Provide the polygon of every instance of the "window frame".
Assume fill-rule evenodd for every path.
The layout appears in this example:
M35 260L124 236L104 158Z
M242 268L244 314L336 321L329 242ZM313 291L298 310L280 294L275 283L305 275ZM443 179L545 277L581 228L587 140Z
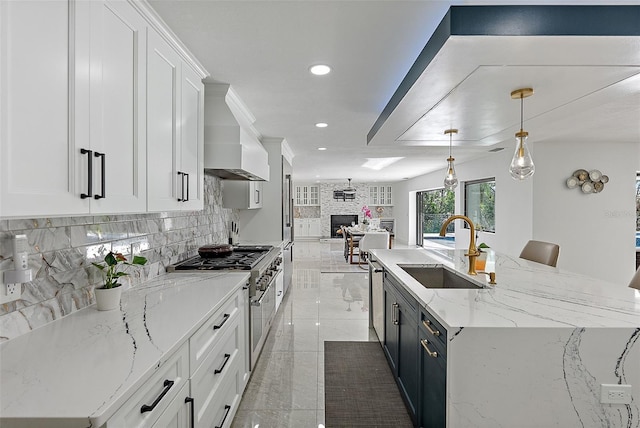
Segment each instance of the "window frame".
M464 215L470 218L474 223L477 229L487 233L495 233L496 224L495 215L495 207L496 203L495 198L495 191L496 181L495 177L489 177L481 179L465 181L464 184L464 196L463 194ZM493 182L493 192L494 196L493 205L493 228L486 228L485 225L481 225L472 215L469 215L469 203L470 205L468 191L470 186L486 183L490 183ZM464 222L464 228L468 229L470 227Z

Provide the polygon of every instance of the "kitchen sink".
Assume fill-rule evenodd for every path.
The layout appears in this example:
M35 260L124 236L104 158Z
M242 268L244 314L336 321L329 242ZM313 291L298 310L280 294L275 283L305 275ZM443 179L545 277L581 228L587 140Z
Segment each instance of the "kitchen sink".
M426 288L466 289L480 289L482 287L440 266L429 267L422 265L397 265L401 268Z

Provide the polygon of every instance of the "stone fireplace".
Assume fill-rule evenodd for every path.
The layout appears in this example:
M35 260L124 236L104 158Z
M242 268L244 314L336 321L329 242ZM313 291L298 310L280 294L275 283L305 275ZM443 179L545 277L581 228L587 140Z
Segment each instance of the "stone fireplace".
M337 232L341 226L351 226L351 223L358 224L358 214L352 215L330 215L330 225L331 237L333 238L342 237Z

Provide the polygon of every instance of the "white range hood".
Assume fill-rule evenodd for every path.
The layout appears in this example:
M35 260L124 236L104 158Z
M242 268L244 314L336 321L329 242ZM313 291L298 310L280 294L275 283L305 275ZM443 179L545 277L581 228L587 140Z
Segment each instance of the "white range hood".
M259 139L260 135L253 126L255 119L229 84L205 83L204 130L204 160L205 172L226 179L234 180L269 181L268 153L261 144Z

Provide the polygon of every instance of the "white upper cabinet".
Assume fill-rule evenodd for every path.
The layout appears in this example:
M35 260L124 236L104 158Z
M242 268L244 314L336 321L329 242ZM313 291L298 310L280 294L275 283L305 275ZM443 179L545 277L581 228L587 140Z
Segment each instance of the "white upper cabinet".
M203 209L203 182L204 178L203 149L203 117L204 87L200 77L156 31L149 31L147 85L148 89L147 100L148 163L150 167L148 173L148 207L150 211L189 209Z
M174 200L181 199L180 203L164 209L201 209L203 205L203 86L201 80L206 73L201 67L197 72L187 65L187 53L174 38L171 47L162 51L162 58L173 64L167 68L148 52L152 42L147 40L147 35L166 30L146 3L121 0L84 1L51 0L47 1L0 1L0 180L0 217L79 215L97 213L135 213L158 209L156 180ZM152 163L154 150L158 150L158 157L169 156L171 162ZM160 83L169 85L157 94ZM151 165L153 173L148 175L145 165ZM149 190L156 191L156 199L147 194ZM147 106L155 108L147 118ZM171 122L163 122L164 114L168 114ZM164 153L164 145L170 146L170 154ZM148 179L153 183L148 190ZM159 124L161 130L151 127Z
M389 206L393 205L392 194L392 186L388 185L380 185L376 186L369 186L369 197L368 204L374 206Z
M90 147L84 147L93 151L93 197L91 208L92 213L146 212L146 130L145 124L146 58L146 21L127 1L91 1L90 88L90 139ZM83 142L78 141L83 148Z
M80 172L78 166L83 157L76 146L75 130L71 127L76 102L70 96L75 85L74 74L76 73L74 59L80 64L88 64L88 58L82 58L69 45L70 30L75 22L67 1L52 1L42 2L0 1L0 138L0 216L16 216L39 215L45 212L50 215L89 212L89 201L80 199L81 190L75 187ZM78 70L81 78L88 79L87 70Z
M262 208L263 202L263 181L250 181L228 180L223 180L223 206L226 208L249 209L255 209Z
M319 190L319 186L315 185L308 185L304 184L302 185L296 185L294 191L294 205L301 206L320 206Z

